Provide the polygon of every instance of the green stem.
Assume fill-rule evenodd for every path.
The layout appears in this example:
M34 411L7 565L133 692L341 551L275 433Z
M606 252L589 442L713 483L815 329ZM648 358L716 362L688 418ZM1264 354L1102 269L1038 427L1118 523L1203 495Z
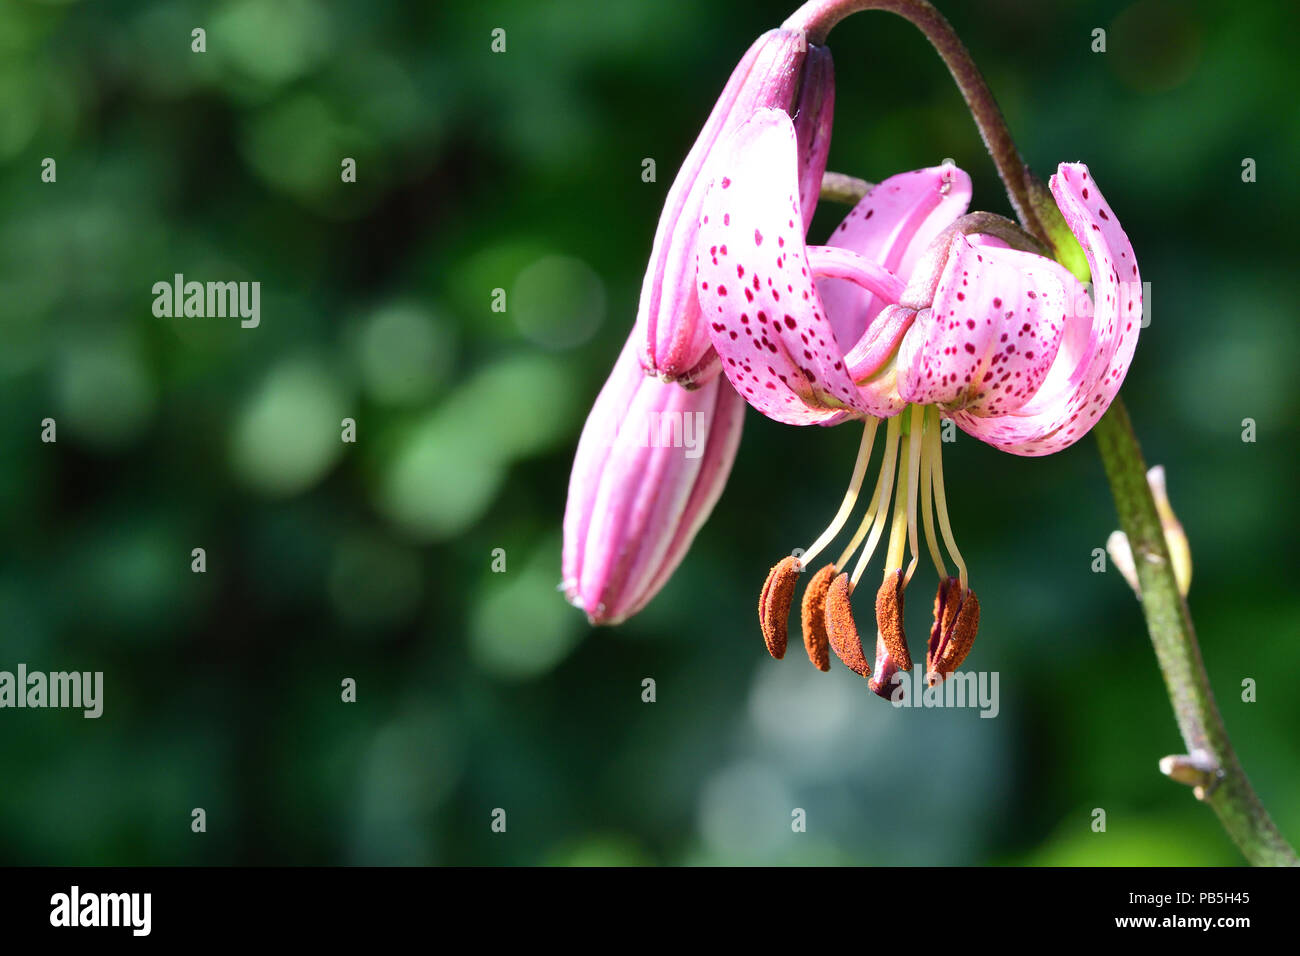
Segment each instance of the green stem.
M1030 176L990 89L965 46L946 19L933 5L925 0L807 0L783 25L788 28L806 30L809 42L820 45L824 43L829 32L839 21L856 12L878 10L893 13L909 21L925 36L943 60L965 100L987 149L996 167L1018 219L1025 229L1040 240L1049 241L1048 231L1040 221L1030 189Z
M1234 751L1213 696L1186 602L1179 592L1156 506L1147 479L1142 453L1123 402L1118 396L1094 429L1122 527L1129 540L1141 587L1141 602L1151 640L1189 757L1176 757L1170 763L1181 771L1195 765L1196 795L1214 809L1223 826L1251 864L1300 866L1300 860L1276 827L1250 783Z

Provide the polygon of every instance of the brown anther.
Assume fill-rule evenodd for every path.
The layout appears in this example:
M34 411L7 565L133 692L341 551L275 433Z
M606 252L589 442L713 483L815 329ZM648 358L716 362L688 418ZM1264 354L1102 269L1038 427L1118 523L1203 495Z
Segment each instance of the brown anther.
M836 575L835 565L829 564L822 568L813 576L804 592L801 603L801 619L804 643L810 661L821 671L830 671L829 648L826 621L826 603L828 591Z
M798 576L803 567L796 557L786 557L771 569L762 589L759 602L759 621L767 648L773 658L781 660L786 652L788 634L788 617Z
M879 634L895 665L903 671L909 671L912 666L904 629L904 579L902 569L886 577L878 591L876 599L876 617Z
M980 609L978 600L973 590L968 587L963 595L959 578L947 578L939 584L934 607L934 620L927 650L927 684L933 687L960 666L971 650L977 633Z
M856 673L865 678L870 676L871 668L865 657L856 625L853 619L850 597L850 581L847 573L842 573L834 578L827 592L825 604L825 621L829 645L844 664Z

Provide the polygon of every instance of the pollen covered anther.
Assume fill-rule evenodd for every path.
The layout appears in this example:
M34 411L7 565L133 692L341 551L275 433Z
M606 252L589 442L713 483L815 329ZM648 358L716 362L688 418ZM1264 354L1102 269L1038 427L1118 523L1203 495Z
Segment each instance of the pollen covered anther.
M959 667L971 650L977 633L980 612L979 603L973 589L967 588L964 594L959 579L950 577L940 582L934 605L934 620L927 652L927 681L929 686L934 686Z
M853 618L850 598L851 585L848 573L841 573L834 578L827 592L825 604L825 623L829 645L844 664L856 673L865 678L870 676L871 668L865 657L858 631Z
M798 576L802 569L800 561L794 557L786 557L771 569L762 589L759 602L759 619L766 646L772 657L778 660L783 658L786 650L788 637L788 617Z
M912 666L904 629L904 572L899 569L887 575L878 591L876 601L876 617L879 634L896 666L903 671L909 671Z
M801 603L801 619L804 644L810 661L821 671L829 671L829 647L826 620L826 604L828 592L836 575L836 566L828 563L813 576L804 592Z

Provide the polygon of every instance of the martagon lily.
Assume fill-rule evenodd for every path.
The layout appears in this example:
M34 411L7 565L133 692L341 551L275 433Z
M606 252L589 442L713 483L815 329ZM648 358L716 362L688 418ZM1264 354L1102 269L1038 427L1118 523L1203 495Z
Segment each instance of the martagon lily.
M766 416L793 425L866 422L848 493L830 525L810 546L774 566L760 594L760 621L770 653L783 657L796 577L833 541L856 508L880 422L886 421L883 457L863 520L838 559L813 575L801 604L804 639L809 658L821 669L828 669L828 646L878 694L891 696L896 672L912 668L902 622L905 591L919 562L918 515L939 580L925 665L931 686L960 665L974 642L980 608L948 519L939 434L941 417L996 448L1022 456L1045 455L1068 447L1084 435L1115 397L1131 360L1141 324L1141 283L1132 247L1083 164L1061 164L1050 189L1087 258L1096 284L1092 299L1066 268L1032 250L1039 245L1007 221L985 213L963 216L970 196L970 178L951 165L892 176L869 191L824 246L806 246L801 225L795 135L786 114L760 109L736 134L703 204L698 245L698 297L724 372L742 397ZM886 524L890 527L882 582L877 593L875 662L867 664L849 599L882 539ZM949 576L939 537L958 572Z
M883 421L883 450L864 516L838 559L813 574L801 601L804 648L818 668L829 669L830 650L886 697L897 673L913 667L903 627L904 594L919 563L921 532L939 578L925 671L933 685L962 664L974 641L981 612L948 518L939 430L943 418L992 446L1023 456L1049 455L1079 440L1109 405L1123 381L1140 330L1141 286L1132 247L1082 164L1062 164L1050 184L1052 197L1087 257L1096 285L1093 296L1034 238L1009 221L989 213L968 213L971 179L952 164L896 175L871 189L822 246L805 244L829 147L833 84L829 52L808 40L798 17L758 39L736 68L668 194L644 283L636 326L588 421L575 460L565 518L563 591L595 623L618 623L637 611L665 584L722 491L740 437L742 399L769 418L792 425L865 423L849 488L831 523L815 541L774 566L760 595L760 625L772 656L784 656L789 612L799 574L834 541L855 510ZM874 663L868 663L851 609L851 595L883 540L887 551L877 596ZM697 461L663 429L698 418L703 450Z
M635 329L583 432L565 518L563 591L597 623L616 623L643 606L668 578L719 495L735 456L744 401L774 420L796 425L864 423L848 491L828 528L771 570L759 599L760 628L773 657L785 655L788 617L800 574L833 542L854 513L883 421L883 451L864 515L838 559L813 574L800 601L805 648L816 666L829 670L830 649L880 695L900 699L911 658L903 627L904 593L919 563L921 532L939 578L924 674L931 688L962 664L975 638L981 612L947 514L939 426L954 425L995 448L1028 458L1061 451L1093 430L1124 530L1107 545L1117 555L1143 548L1135 583L1188 753L1162 759L1161 772L1196 787L1252 863L1296 865L1297 857L1264 809L1230 745L1200 654L1175 570L1189 559L1185 536L1151 496L1139 443L1118 393L1134 353L1142 319L1142 285L1133 249L1084 164L1062 164L1046 187L1025 164L987 84L954 29L928 0L807 0L781 27L760 38L737 67L667 196L645 280ZM822 247L804 241L819 190L833 198L862 194L842 177L823 181L833 100L827 35L844 17L868 9L899 14L922 32L948 67L986 146L1020 225L987 213L966 214L971 181L951 164L894 176L870 190ZM676 462L642 417L676 411L699 418L709 437L698 466ZM876 611L875 661L867 663L850 598L889 525ZM648 436L644 447L614 439L629 429ZM1088 294L1074 277L1096 284Z

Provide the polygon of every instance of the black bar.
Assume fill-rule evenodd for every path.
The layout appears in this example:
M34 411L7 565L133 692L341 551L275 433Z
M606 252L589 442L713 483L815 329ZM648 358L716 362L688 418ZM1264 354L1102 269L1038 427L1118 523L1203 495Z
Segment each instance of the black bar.
M103 898L102 894L148 894L148 938L172 942L232 943L280 938L327 944L405 933L432 942L455 926L481 928L493 935L535 931L538 939L620 922L632 933L698 932L702 924L729 933L765 932L773 924L798 933L838 924L878 939L882 930L933 941L984 939L1010 942L1055 939L1126 938L1148 942L1200 937L1221 944L1261 930L1271 938L1295 925L1295 875L1254 869L850 869L834 871L751 869L602 870L306 868L34 868L0 870L0 919L7 941L36 938L87 943L144 938L144 896ZM118 913L118 926L53 926L69 920L74 885L80 903L77 921Z

